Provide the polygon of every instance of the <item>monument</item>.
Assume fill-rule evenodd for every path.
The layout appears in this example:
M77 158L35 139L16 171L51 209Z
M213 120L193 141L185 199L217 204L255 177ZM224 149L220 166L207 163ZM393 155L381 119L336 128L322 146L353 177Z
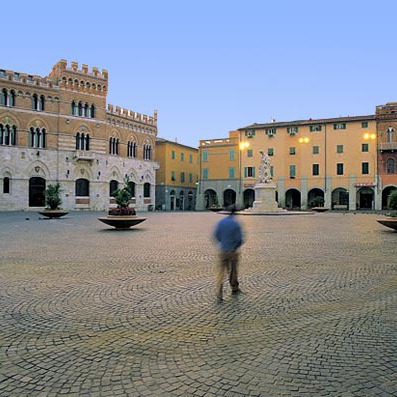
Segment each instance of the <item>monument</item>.
M278 212L285 212L285 210L278 207L278 204L276 200L276 186L272 179L270 169L270 160L268 155L264 152L260 150L261 156L261 162L259 172L259 181L255 184L254 188L255 192L255 200L253 203L253 207L247 210L253 213Z

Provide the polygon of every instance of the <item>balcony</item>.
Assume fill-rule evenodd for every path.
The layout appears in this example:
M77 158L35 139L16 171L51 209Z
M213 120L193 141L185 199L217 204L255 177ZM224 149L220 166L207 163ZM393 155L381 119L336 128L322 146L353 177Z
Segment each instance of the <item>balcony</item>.
M383 142L379 143L379 150L382 151L397 151L397 142Z
M76 161L85 161L92 162L94 159L95 161L95 153L94 153L90 151L77 150L79 151L75 151L74 154L73 159Z

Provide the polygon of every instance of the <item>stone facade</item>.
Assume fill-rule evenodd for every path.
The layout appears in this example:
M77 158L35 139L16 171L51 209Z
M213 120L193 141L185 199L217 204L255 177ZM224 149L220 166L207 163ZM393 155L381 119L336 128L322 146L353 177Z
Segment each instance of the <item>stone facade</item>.
M80 69L75 61L69 67L64 59L54 66L47 78L0 69L0 210L25 210L44 206L45 185L60 182L62 194L62 208L69 210L87 209L92 210L106 210L112 202L109 190L123 184L127 175L136 190L131 202L139 212L153 208L155 201L155 171L158 166L155 160L155 141L157 134L157 111L152 117L105 103L108 87L108 72L94 67L89 72L87 64Z

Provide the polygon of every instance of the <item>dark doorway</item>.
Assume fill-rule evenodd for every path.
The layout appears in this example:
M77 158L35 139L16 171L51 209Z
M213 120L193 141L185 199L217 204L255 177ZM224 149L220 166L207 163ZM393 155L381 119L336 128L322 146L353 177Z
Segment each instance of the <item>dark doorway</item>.
M44 179L40 177L32 177L29 181L29 207L44 207L45 205L45 193L46 183L45 179Z
M236 203L236 193L235 191L231 189L228 189L224 191L223 197L224 201L223 205L225 208Z

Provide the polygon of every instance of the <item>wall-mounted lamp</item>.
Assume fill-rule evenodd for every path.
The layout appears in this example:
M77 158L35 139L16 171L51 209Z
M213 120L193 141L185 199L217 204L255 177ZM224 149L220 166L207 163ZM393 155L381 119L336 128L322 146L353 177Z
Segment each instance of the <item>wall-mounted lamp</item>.
M36 154L39 158L40 155L40 152L38 150Z

